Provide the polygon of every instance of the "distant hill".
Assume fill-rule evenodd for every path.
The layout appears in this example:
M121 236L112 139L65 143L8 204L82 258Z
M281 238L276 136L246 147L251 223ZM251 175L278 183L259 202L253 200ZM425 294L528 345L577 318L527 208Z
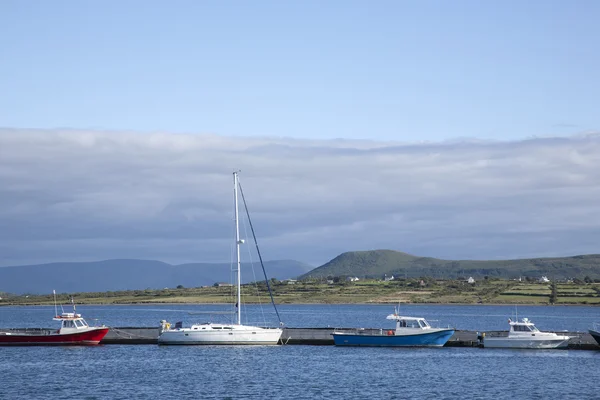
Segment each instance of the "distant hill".
M197 263L174 265L152 260L118 259L94 262L67 262L7 267L0 267L0 292L5 292L19 294L26 293L45 294L55 290L59 293L68 292L81 292L114 291L118 290L175 287L179 285L186 287L196 287L214 284L216 282L232 282L230 271L230 264L212 263ZM314 268L307 264L292 260L265 261L265 266L269 278L276 278L280 280L296 277ZM248 282L265 279L259 263L254 263L254 269L248 264L242 263L242 282Z
M379 278L385 274L403 277L413 277L428 276L436 278L455 278L459 276L514 278L521 276L539 277L544 275L551 279L575 278L588 276L595 279L600 277L600 255L596 254L569 257L502 260L446 260L427 257L421 257L401 252L389 250L374 250L348 252L341 254L327 263L301 276L300 278L335 276L356 276L360 277Z

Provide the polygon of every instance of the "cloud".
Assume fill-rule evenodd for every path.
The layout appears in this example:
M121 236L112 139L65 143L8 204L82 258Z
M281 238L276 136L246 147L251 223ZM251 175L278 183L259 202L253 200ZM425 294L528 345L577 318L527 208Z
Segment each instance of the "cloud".
M408 143L344 140L319 141L284 138L236 138L213 135L62 130L28 130L0 129L0 265L55 261L90 260L125 257L158 259L166 262L229 261L232 229L232 170L242 169L241 180L264 256L268 259L290 258L320 264L347 250L389 248L421 255L448 258L503 258L564 255L598 252L600 233L600 135L594 133L564 138L535 138L516 142L458 141L439 143Z

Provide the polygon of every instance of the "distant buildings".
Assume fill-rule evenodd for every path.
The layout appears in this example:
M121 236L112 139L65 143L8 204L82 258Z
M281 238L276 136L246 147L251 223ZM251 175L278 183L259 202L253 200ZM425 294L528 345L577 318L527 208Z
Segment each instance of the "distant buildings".
M395 279L393 275L390 277L387 276L387 274L384 274L384 281L393 281Z
M549 283L550 281L546 276L542 276L538 281L540 283Z
M467 283L472 284L474 284L476 282L474 278L473 277L469 277L467 280Z
M348 276L347 281L354 282L359 281L359 278L357 277L349 277Z

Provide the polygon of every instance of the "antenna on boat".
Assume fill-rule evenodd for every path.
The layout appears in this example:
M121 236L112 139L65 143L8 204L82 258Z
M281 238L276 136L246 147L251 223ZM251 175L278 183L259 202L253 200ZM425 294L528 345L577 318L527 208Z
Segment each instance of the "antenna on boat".
M74 298L75 297L71 296L71 301L73 308L73 312L76 313L76 307L74 302Z
M55 316L58 316L57 307L56 297L56 293L54 289L53 292L54 299L55 311Z

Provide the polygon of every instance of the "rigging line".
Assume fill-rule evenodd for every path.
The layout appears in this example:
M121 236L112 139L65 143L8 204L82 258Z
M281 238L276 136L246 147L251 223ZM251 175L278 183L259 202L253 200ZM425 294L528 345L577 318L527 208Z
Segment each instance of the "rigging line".
M241 184L238 179L238 184L246 213L251 231L253 236L258 255L265 279L266 284L268 289L271 301L277 315L280 325L284 325L282 321L276 306L274 300L272 292L264 265L261 253L258 244L252 222L250 216L248 208L242 188Z
M257 281L255 270L251 249L248 245L246 248L248 252L248 256L250 261L253 279L254 287L256 289L256 293L259 309L263 318L263 322L266 327L266 319L263 307L262 306L262 300L258 286ZM241 220L241 224L243 227L245 238L248 238L246 221L243 217Z

